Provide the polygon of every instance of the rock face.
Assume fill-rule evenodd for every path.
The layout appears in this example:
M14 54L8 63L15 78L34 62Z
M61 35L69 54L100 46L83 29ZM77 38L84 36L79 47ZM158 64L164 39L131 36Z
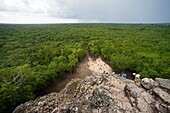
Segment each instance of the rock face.
M37 98L36 100L27 102L18 106L12 113L157 113L161 112L162 113L166 113L170 112L170 94L166 90L161 89L160 84L156 86L152 87L150 85L146 85L147 81L143 82L146 84L141 83L144 87L140 85L136 85L133 81L126 79L120 78L118 77L116 78L110 75L105 75L93 74L83 79L74 79L68 83L66 87L59 93L54 92L49 94L42 97Z
M149 90L149 89L153 88L156 84L154 80L150 78L145 78L141 80L141 83L143 87Z
M167 79L157 78L155 79L160 86L160 87L165 89L170 90L170 80Z

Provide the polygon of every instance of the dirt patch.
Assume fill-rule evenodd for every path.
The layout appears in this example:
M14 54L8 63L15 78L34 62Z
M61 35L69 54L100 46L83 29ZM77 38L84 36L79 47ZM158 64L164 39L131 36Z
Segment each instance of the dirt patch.
M43 95L53 92L58 92L62 90L71 79L77 78L81 78L91 75L93 73L110 73L112 72L112 68L103 61L102 60L101 58L96 58L98 59L94 60L89 56L85 56L87 57L78 65L78 67L74 73L65 75L63 78L57 79L50 85L48 86L46 90L45 89L41 95Z
M90 57L88 57L88 62L87 63L89 70L91 70L93 72L100 73L104 73L111 74L112 72L112 68L103 61L102 60L100 57L95 60L94 60Z

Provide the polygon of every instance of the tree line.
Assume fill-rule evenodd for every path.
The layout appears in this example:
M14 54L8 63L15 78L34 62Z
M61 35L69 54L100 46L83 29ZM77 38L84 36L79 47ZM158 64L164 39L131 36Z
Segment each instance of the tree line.
M54 79L63 77L66 73L70 73L74 72L79 62L85 57L87 52L94 58L101 57L106 60L111 67L117 72L130 71L136 72L145 77L150 77L154 78L158 77L170 79L170 24L156 24L152 25L148 24L144 25L144 24L107 24L62 24L54 25L56 24L42 25L15 25L1 24L0 27L0 112L11 112L18 104L35 98L39 91L45 89Z

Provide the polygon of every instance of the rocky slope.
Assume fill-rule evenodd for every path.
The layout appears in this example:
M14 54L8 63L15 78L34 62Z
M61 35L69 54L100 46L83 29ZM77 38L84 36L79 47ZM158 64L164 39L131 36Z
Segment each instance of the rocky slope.
M88 76L83 79L74 79L69 82L63 90L59 93L54 92L49 94L42 97L37 98L36 100L27 102L18 106L12 113L157 113L161 112L162 113L166 113L170 112L170 80L163 79L157 78L155 81L151 79L146 78L142 79L141 83L136 84L134 81L117 77L111 75L103 74L96 74L94 73L90 76Z

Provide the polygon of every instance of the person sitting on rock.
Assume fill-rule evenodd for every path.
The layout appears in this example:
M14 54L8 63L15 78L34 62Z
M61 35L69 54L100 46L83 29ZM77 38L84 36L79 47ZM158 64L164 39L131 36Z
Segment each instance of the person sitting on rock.
M122 78L126 78L126 74L124 72L122 75Z
M139 83L140 81L140 74L136 74L135 77L135 83Z

